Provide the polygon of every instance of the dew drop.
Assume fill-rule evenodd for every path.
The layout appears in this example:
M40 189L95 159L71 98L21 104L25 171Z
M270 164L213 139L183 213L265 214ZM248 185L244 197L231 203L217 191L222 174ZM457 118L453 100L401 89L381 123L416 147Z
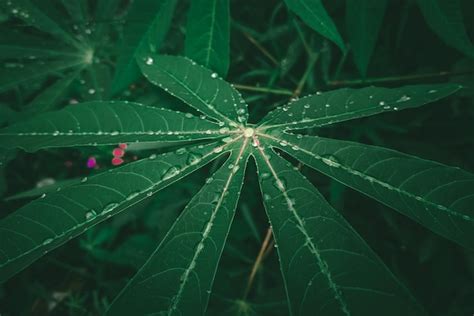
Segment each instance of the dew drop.
M96 89L92 89L92 88L88 90L88 93L92 95L93 93L94 95L96 91L94 90Z
M180 171L177 167L173 166L172 165L162 176L162 180L164 181L169 179L179 174L180 172Z
M175 152L177 155L181 155L187 152L187 149L185 148L180 148L175 151Z
M117 207L118 207L119 204L117 203L112 203L108 204L103 210L103 213L108 213L112 211Z
M211 74L211 78L215 78L214 79L218 77L218 74L214 72L214 73Z
M135 192L130 194L126 197L126 200L129 201L133 199L139 195L139 192Z
M45 239L43 242L43 244L44 246L49 244L53 242L53 239L51 238L47 238L49 239Z
M261 174L261 178L264 180L268 179L269 177L270 179L270 173L265 173L265 172Z
M329 156L327 157L323 157L322 160L325 164L331 167L339 167L341 166L337 159L333 156Z
M268 194L264 194L263 197L265 201L267 201L271 200L271 196Z
M90 220L94 218L97 214L95 211L96 210L91 210L87 212L86 212L85 216L86 220Z
M85 183L88 179L87 177L83 177L81 180L81 183Z
M190 165L194 165L198 163L201 159L202 156L199 154L194 153L190 153L187 158L187 164Z
M146 64L148 65L152 65L154 61L153 62L153 58L149 57L146 59Z
M405 102L411 100L411 97L410 97L406 95L401 96L403 97L399 97L401 98L396 101L397 102Z
M219 129L219 133L224 134L229 132L229 128L227 127L223 127Z

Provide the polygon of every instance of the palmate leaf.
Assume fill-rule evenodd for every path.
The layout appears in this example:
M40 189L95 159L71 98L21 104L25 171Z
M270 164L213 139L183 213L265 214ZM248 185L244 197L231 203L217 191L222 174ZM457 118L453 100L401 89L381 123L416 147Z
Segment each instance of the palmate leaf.
M35 151L41 148L56 147L79 146L87 145L92 146L114 144L121 142L176 141L214 138L222 136L223 130L216 124L192 115L166 109L153 107L125 101L114 101L102 102L98 101L68 106L61 110L40 115L27 121L10 126L0 131L0 147L9 148L19 147L27 151Z
M384 112L400 110L410 108L418 107L445 97L455 92L461 88L459 85L451 84L437 84L433 85L415 85L392 89L377 87L370 87L359 89L353 89L345 88L308 96L295 100L280 108L278 108L271 112L263 119L261 124L263 128L298 129L317 126L324 126L352 119L373 115Z
M299 16L307 25L320 34L332 41L343 51L345 50L345 45L333 21L325 10L321 0L284 0L289 9Z
M138 57L139 65L143 73L148 80L211 118L213 118L222 123L234 127L241 123L246 123L248 116L247 105L238 91L233 88L230 84L219 78L217 74L187 58L162 55L149 54Z
M0 284L48 252L87 230L98 223L136 204L172 183L180 179L209 162L220 154L226 152L230 143L215 143L180 149L176 152L155 155L110 171L94 176L89 179L84 178L80 184L66 187L59 191L42 197L28 204L0 221Z
M21 84L27 83L44 77L50 75L54 75L59 72L76 68L80 68L85 66L88 62L82 58L70 58L64 59L58 59L47 63L41 62L15 63L7 63L9 68L3 69L0 78L0 92L3 92Z
M84 47L76 39L51 18L34 3L36 2L29 0L17 0L13 1L4 1L0 2L0 7L2 7L16 17L23 20L28 24L42 31L50 34L70 45L79 48Z
M348 37L354 57L355 63L362 76L365 77L367 72L368 65L374 49L387 6L387 0L347 0L346 5L346 26Z
M458 168L446 166L432 161L425 160L388 149L351 142L310 136L295 135L284 133L276 136L266 136L282 149L309 166L381 202L418 222L431 230L468 248L474 249L474 175Z
M229 66L229 49L230 23L229 0L193 0L188 13L188 20L186 30L185 52L188 57L200 64L215 71L223 77L226 76Z
M327 203L319 192L289 163L267 148L259 147L255 154L264 203L273 231L280 260L280 266L285 283L291 315L369 315L383 311L384 315L424 315L423 311L409 294L362 239L341 216Z
M421 11L426 22L431 29L448 45L455 48L466 55L474 59L474 46L467 33L463 20L463 15L460 0L417 0L417 4Z
M116 299L108 311L108 315L129 315L133 314L142 315L154 314L179 315L204 315L210 294L215 273L232 221L240 194L248 156L246 149L250 140L245 139L232 146L232 152L230 156L220 169L207 180L203 188L194 197L184 210L157 249L133 279Z
M129 84L138 78L140 73L135 58L137 54L140 50L148 51L148 46L152 41L154 50L160 45L168 31L177 0L154 1L144 0L137 0L132 3L130 11L127 17L127 22L125 26L124 38L117 63L115 75L112 84L112 93L116 93L123 89Z

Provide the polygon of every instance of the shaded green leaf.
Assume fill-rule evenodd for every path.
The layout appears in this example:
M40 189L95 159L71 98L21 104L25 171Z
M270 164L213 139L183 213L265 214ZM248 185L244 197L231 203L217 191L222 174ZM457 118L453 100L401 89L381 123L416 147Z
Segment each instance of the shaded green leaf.
M234 126L238 123L246 123L248 116L247 105L238 91L233 88L230 84L219 78L217 74L204 67L197 64L191 60L183 57L150 54L142 56L138 59L139 65L143 73L148 80L208 116L228 125Z
M161 43L168 31L176 3L176 0L155 1L143 0L137 0L132 3L127 19L122 46L120 51L115 74L112 84L112 93L116 93L123 89L129 84L138 78L140 72L135 59L137 52L141 49L148 51L149 40L153 43L155 50ZM153 38L149 39L150 35Z
M83 59L79 58L71 58L67 59L61 60L60 59L46 63L42 62L22 63L21 62L15 63L6 63L5 66L0 75L0 92L8 90L20 84L24 84L32 81L33 80L38 80L50 75L57 75L58 72L69 69L83 66L88 62Z
M282 149L306 164L344 184L375 199L409 217L433 231L466 247L474 250L474 215L472 207L474 203L474 175L461 169L422 159L392 150L358 143L309 136L293 135L284 133L278 136L268 136Z
M425 20L431 29L448 45L455 48L470 57L474 58L474 46L469 38L463 20L463 15L460 2L459 0L417 0L417 3L423 15Z
M66 187L54 193L45 195L21 208L0 221L0 284L4 281L50 251L97 224L151 196L158 191L196 170L227 150L224 145L214 143L206 145L201 145L159 155L151 155L150 157L92 177L83 179L80 184Z
M289 9L299 16L307 25L320 34L332 41L343 51L345 50L345 45L333 21L326 11L321 0L284 0Z
M267 213L270 220L277 247L282 272L289 301L290 315L370 315L381 312L385 315L423 315L424 313L405 288L391 273L363 240L351 227L325 200L309 181L297 171L290 164L270 150L260 147L255 156L259 173L260 184Z
M66 75L64 78L59 79L54 83L49 86L32 100L25 109L26 113L21 113L24 114L30 115L34 113L40 113L50 111L56 109L57 105L66 94L71 83L76 79L80 72L81 71L76 71Z
M361 75L365 77L367 72L368 65L374 49L387 6L387 0L347 0L346 5L346 27L349 40L354 57L355 62Z
M77 48L84 48L73 36L64 29L44 12L33 2L29 0L17 0L13 1L2 1L0 5L17 18L24 20L27 24L31 25L42 31L50 34Z
M21 199L36 198L42 195L42 194L46 194L51 193L57 190L58 188L61 189L71 185L80 183L82 179L80 178L72 178L74 179L58 180L51 184L40 186L35 187L31 189L6 197L4 201L9 201Z
M0 131L0 147L9 148L17 147L29 151L35 151L41 148L56 147L79 146L87 145L91 146L122 143L141 141L176 141L213 138L221 136L222 131L217 124L191 115L166 109L151 107L125 101L110 101L106 102L91 102L68 106L61 110L44 114L8 127Z
M462 88L458 85L452 84L436 84L434 85L415 85L392 89L377 87L370 87L359 89L351 89L347 88L335 90L308 96L292 101L286 105L271 112L262 120L264 128L273 128L277 127L282 128L297 129L318 126L323 126L357 118L373 115L384 112L393 111L416 107L438 100L452 94Z
M219 73L222 77L226 76L229 66L229 55L230 19L229 0L193 0L188 13L188 18L186 30L185 52L187 56L198 63Z
M249 140L246 139L233 145L232 154L220 169L206 181L205 186L194 197L179 217L162 242L139 272L116 299L108 311L108 315L147 314L186 315L204 315L217 266L233 219L243 180L247 158L245 150Z

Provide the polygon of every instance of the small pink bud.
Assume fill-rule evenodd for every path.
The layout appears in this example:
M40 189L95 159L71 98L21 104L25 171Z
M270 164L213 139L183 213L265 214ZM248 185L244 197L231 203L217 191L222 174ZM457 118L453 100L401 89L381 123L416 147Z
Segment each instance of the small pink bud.
M114 158L115 157L119 157L119 158L124 156L124 152L125 153L123 149L119 148L115 148L112 153L113 153Z
M95 157L89 157L87 161L87 167L90 168L94 168L96 165L97 164L96 159Z
M115 166L121 165L124 162L123 159L116 157L115 156L112 160L112 164Z

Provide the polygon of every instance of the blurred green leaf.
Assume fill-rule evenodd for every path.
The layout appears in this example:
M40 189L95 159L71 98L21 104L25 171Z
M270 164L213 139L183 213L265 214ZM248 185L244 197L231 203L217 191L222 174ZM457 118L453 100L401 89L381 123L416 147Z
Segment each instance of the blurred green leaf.
M229 48L230 26L230 19L229 0L193 0L188 13L188 20L186 30L186 37L185 48L186 56L192 59L198 63L217 72L221 77L226 77L229 66Z

